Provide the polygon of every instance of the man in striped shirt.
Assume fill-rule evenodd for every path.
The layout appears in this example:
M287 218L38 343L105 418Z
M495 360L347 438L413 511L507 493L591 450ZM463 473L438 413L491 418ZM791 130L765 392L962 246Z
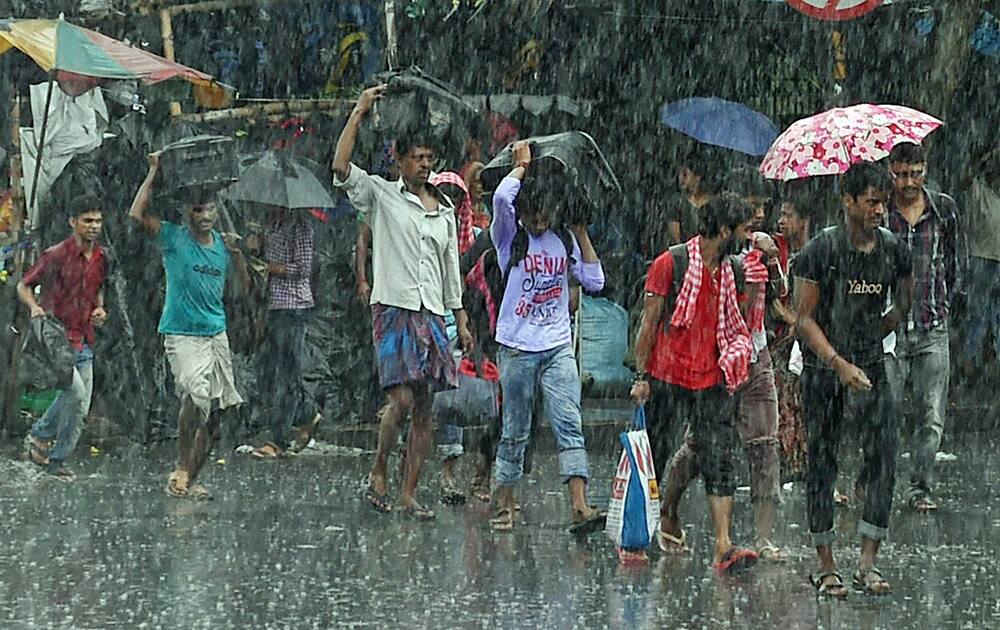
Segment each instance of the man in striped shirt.
M911 249L913 266L914 288L912 307L897 331L895 354L887 363L889 381L899 401L911 387L916 417L911 449L913 465L907 497L911 508L923 512L937 509L931 494L935 457L943 434L950 372L949 351L949 326L950 312L956 296L962 291L962 282L967 263L966 238L958 217L957 205L951 196L925 189L926 163L922 146L904 143L893 150L889 159L895 187L887 212L887 227Z

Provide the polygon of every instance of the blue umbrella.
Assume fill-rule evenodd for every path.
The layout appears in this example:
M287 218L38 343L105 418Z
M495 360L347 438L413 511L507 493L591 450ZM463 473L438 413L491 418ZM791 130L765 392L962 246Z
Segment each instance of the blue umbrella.
M768 117L744 105L714 97L693 97L664 105L661 110L662 123L703 143L735 150L754 156L763 156L779 134L779 129Z

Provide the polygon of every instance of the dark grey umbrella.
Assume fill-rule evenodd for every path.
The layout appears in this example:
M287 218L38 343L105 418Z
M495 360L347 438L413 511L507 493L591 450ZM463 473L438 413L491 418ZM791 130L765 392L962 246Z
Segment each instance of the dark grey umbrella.
M299 208L334 208L336 203L327 189L315 173L321 171L320 167L311 161L300 158L293 158L284 153L268 151L255 158L248 159L249 164L240 172L240 180L225 190L223 195L231 200L260 203L292 209Z

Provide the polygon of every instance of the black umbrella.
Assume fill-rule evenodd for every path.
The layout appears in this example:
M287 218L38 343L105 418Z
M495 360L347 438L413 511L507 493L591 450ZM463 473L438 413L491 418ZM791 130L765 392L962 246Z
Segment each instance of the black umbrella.
M252 202L292 209L301 208L333 208L337 204L327 189L315 174L320 171L320 167L311 161L301 158L294 158L282 152L268 151L243 161L246 165L242 171L238 182L232 185L222 193L226 198L236 201Z
M606 207L622 194L622 189L617 177L592 137L582 131L570 131L552 135L525 138L531 144L532 162L532 171L536 173L540 170L554 177L564 177L571 188L594 209ZM500 181L514 166L513 145L509 145L487 164L482 173L482 179L485 190L492 191Z
M375 77L376 81L388 85L383 97L376 105L370 118L372 130L383 135L393 136L406 132L427 132L447 150L460 148L467 136L469 123L481 116L481 111L449 85L424 73L420 68L414 66L405 70L382 73Z

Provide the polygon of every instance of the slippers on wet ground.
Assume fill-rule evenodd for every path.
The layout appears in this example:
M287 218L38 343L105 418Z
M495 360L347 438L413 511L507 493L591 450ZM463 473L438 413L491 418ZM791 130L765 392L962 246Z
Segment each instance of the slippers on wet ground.
M388 513L392 511L392 507L391 502L387 494L379 494L370 485L365 491L364 496L364 500L370 504L377 511L381 513Z
M68 483L74 482L76 480L76 476L66 468L61 466L53 470L49 470L47 474L60 481Z
M436 515L433 511L418 504L412 504L414 505L398 506L395 510L402 515L423 521L428 521L436 519Z
M858 569L853 576L853 585L855 589L870 595L886 595L890 593L892 589L890 584L884 580L880 571L875 567L871 567L866 569Z
M759 559L763 561L774 563L784 563L787 559L778 546L770 542L766 542L760 545L756 545Z
M182 485L179 481L178 471L173 471L168 477L168 483L166 489L168 495L174 498L186 498L188 495L187 481Z
M579 513L575 513L573 522L569 528L569 532L573 535L583 537L604 529L607 518L607 513L599 510L594 506L590 506L591 511L589 516L584 517Z
M284 455L284 450L272 442L267 442L259 448L253 450L250 454L253 458L260 460L272 460L280 458Z
M33 436L29 433L24 439L25 456L27 460L39 466L47 466L49 462L48 452L49 444Z
M686 532L682 529L679 537L674 536L657 529L655 532L655 537L660 551L669 555L681 555L689 553L690 549L686 543Z
M810 582L816 590L817 594L824 597L839 599L846 599L848 592L844 584L842 575L836 571L828 571L815 575L809 575Z
M512 532L514 523L513 512L510 508L500 508L490 520L490 526L493 531L500 532Z
M303 451L308 447L314 436L322 419L322 414L317 414L312 421L298 428L299 434L289 447L289 451L296 453Z
M733 546L728 549L723 555L721 560L712 566L721 573L731 573L745 569L755 564L759 557L757 553L749 549Z
M937 504L926 494L915 494L908 499L908 506L919 513L926 513L937 510L938 508Z

